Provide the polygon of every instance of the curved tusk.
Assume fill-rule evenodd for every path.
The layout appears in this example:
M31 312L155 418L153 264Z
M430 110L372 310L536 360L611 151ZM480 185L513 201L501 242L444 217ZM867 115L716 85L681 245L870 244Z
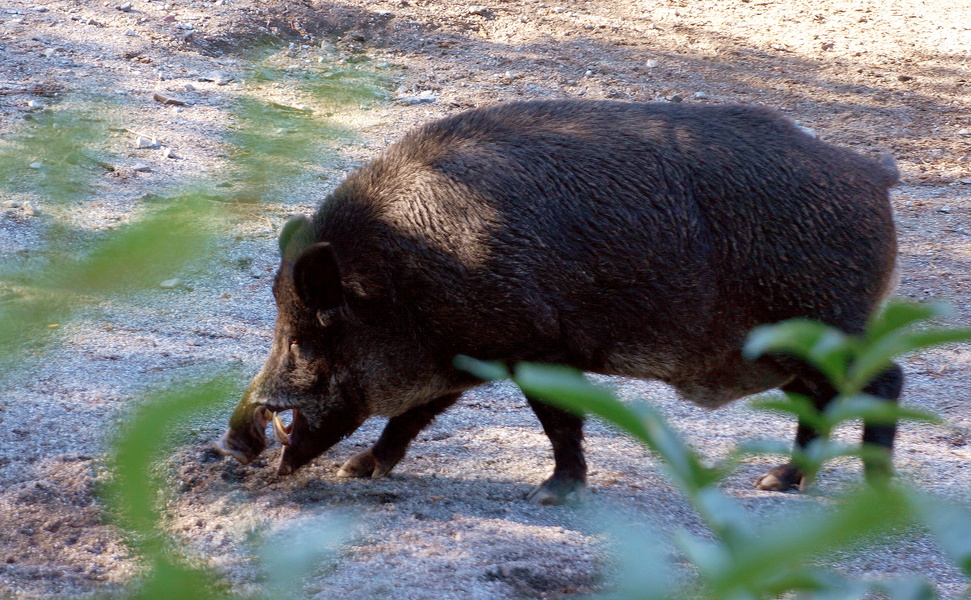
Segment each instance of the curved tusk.
M272 417L273 431L278 442L285 446L289 446L291 443L289 433L287 426L285 426L277 413L273 413Z

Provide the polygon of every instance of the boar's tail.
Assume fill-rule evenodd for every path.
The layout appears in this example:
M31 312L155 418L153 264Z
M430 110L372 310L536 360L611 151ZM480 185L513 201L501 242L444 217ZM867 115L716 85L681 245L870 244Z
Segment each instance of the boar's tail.
M880 159L879 164L880 174L882 177L884 183L888 188L899 182L900 178L900 173L895 158L889 153L884 153Z

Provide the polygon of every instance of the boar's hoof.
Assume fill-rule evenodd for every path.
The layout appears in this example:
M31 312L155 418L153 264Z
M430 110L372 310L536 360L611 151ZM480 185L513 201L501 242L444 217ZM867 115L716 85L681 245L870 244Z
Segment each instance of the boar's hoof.
M397 462L380 462L374 454L372 450L369 449L352 456L342 465L337 474L338 477L349 477L380 478L386 476L393 468Z
M780 465L773 468L756 480L755 487L760 490L785 492L794 489L804 492L808 483L807 479L797 467L790 463L788 464Z
M584 500L586 492L586 486L583 481L575 479L558 478L554 476L530 492L526 498L530 503L540 505L551 505L578 504Z

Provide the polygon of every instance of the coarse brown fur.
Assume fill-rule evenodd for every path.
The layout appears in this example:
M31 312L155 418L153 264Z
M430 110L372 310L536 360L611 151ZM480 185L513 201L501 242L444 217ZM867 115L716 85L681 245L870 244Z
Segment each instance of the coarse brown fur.
M294 221L281 238L282 261L274 289L280 311L274 348L217 447L246 461L262 450L250 427L261 410L297 408L300 417L281 461L282 473L301 466L374 414L393 416L382 442L347 462L345 474L386 473L403 455L408 442L435 415L420 407L434 403L442 411L476 381L451 365L458 353L493 360L565 363L587 371L663 380L697 403L713 407L780 385L804 388L818 406L828 402L833 393L810 368L783 357L747 361L741 354L742 341L754 326L799 317L817 320L858 333L891 285L897 247L887 190L898 178L892 161L882 163L814 139L775 112L756 107L559 101L501 104L436 121L410 133L337 188L311 220ZM578 418L533 404L554 445L557 469L532 500L557 503L582 488L584 473ZM871 391L891 402L899 395L900 371L891 369ZM889 449L894 433L871 427L868 436ZM776 487L798 484L800 473L786 472ZM802 424L797 443L807 444L815 434Z

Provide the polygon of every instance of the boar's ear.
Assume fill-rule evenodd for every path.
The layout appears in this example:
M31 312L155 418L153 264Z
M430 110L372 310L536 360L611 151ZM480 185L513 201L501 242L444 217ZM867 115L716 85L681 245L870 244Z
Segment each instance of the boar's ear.
M279 241L279 245L281 256L286 257L293 257L310 244L313 230L310 220L304 216L299 216L290 219L284 226L280 234Z
M313 245L306 249L296 261L293 267L293 280L296 291L301 300L306 306L318 310L324 310L336 307L341 303L342 297L341 277L338 265L329 243L324 242Z

